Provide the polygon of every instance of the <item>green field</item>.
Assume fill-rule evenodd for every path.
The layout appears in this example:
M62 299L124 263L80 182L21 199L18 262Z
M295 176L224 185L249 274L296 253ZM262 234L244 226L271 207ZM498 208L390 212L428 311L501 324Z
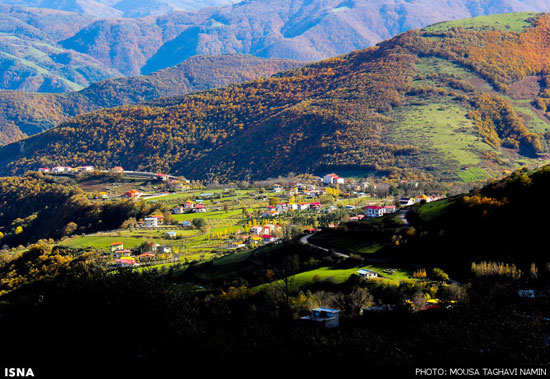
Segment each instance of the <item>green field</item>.
M202 203L211 211L203 213L190 213L172 216L177 224L199 218L206 220L206 230L184 230L178 227L163 226L157 229L136 228L132 230L122 230L106 233L99 233L69 238L62 241L61 245L73 248L93 248L104 252L108 252L112 242L122 242L125 248L134 249L146 242L154 242L161 245L170 245L179 258L187 262L198 260L211 259L221 252L227 252L232 243L239 240L238 234L244 232L246 228L245 217L242 210L244 206L251 212L256 212L261 209L265 209L266 201L257 200L258 190L237 190L226 191L222 189L208 190L203 189L158 196L146 199L146 201L165 204L169 208L177 204L181 204L188 200L194 200L204 193L212 193L213 197L206 197ZM174 239L165 238L166 231L176 230L178 238ZM152 267L159 268L166 268L173 264L163 264ZM235 258L227 257L223 259L238 259L240 253L232 253L237 254ZM224 204L228 204L229 208L227 212L223 210ZM258 222L263 221L259 217ZM271 194L264 194L266 197Z
M436 57L421 57L416 65L417 74L421 75L436 74L452 74L456 75L462 79L460 80L468 80L478 76L470 70L451 61ZM422 82L417 79L412 84L417 85Z
M467 111L454 103L446 102L441 98L441 101L422 104L412 104L404 107L395 113L395 122L391 132L391 138L401 144L412 144L416 146L421 146L426 149L433 149L446 161L455 165L475 165L481 162L481 153L492 148L481 141L474 134L474 126L472 121L466 117Z
M61 245L73 248L94 248L105 252L109 252L110 244L114 242L122 242L125 248L131 249L136 248L146 241L153 241L162 245L178 245L201 233L195 230L177 230L177 235L185 238L181 239L168 239L164 238L166 232L171 229L165 231L161 231L153 230L149 231L145 230L133 231L124 230L108 233L100 233L70 238L61 242Z
M330 280L332 282L337 283L343 283L347 281L351 275L355 274L359 269L365 269L375 271L383 278L399 283L400 281L411 280L412 272L409 270L401 269L397 269L394 274L387 274L382 272L389 267L377 265L367 265L348 269L337 269L329 267L323 267L291 276L289 282L290 287L293 292L297 292L303 287L316 281ZM281 285L282 281L280 281L266 285ZM261 288L263 285L256 288Z
M430 32L447 31L453 28L459 28L479 30L484 30L489 29L520 33L533 24L527 20L539 14L534 12L520 12L516 13L511 13L476 17L463 20L459 20L439 23L435 24L423 29Z
M492 176L483 169L478 167L469 167L459 171L457 175L462 180L467 183L473 183L486 180L491 178Z

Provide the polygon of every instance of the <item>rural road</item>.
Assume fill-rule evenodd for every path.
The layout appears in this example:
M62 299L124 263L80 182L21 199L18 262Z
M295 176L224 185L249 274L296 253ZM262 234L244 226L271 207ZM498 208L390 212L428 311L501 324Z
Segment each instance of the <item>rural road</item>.
M313 244L309 242L309 238L313 236L315 234L314 233L303 236L300 240L300 243L304 245L308 245L314 248L322 251L327 252L330 250ZM338 256L338 257L346 259L350 257L349 256L341 253L335 252L334 255Z
M402 221L403 225L403 227L407 227L410 224L406 217L409 211L407 210L400 210L397 215L397 218Z
M309 238L315 234L313 232L312 234L308 234L300 238L300 243L303 245L308 245L314 248L326 252L330 250L313 244L309 242ZM387 265L393 264L390 261L382 259L366 259L367 262L371 263L375 263ZM405 226L409 224L406 218L406 212L409 211L404 211L397 216L405 221ZM334 255L346 259L350 256L345 254L335 252ZM462 286L462 283L455 280L451 278L449 278L448 282L458 284L456 285ZM413 264L407 265L412 268L419 268L422 266Z

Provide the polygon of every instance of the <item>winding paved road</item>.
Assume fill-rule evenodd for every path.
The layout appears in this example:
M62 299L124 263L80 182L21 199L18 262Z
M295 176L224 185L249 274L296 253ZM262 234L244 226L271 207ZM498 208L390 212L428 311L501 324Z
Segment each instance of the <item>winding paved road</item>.
M300 239L300 243L304 245L308 245L313 248L326 252L329 252L329 249L324 248L313 244L309 242L309 238L313 236L316 233L311 233L313 234L308 234L304 236ZM336 252L333 254L339 257L345 259L349 258L349 255L344 254Z

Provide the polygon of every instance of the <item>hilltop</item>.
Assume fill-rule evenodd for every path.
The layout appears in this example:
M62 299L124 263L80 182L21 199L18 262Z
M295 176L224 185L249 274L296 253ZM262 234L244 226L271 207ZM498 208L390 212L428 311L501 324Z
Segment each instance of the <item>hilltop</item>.
M277 72L297 67L302 64L291 60L262 59L251 56L224 55L210 57L196 56L176 66L149 75L112 79L95 83L85 89L61 94L46 94L11 91L0 91L0 144L6 144L48 129L74 116L95 110L129 104L137 104L163 97L179 95L228 85L258 78L271 76Z
M177 11L195 11L206 7L223 6L232 4L238 2L238 0L134 0L130 1L126 0L88 0L84 1L80 0L7 0L2 0L2 3L11 4L27 7L33 7L74 12L98 18L111 18L120 17L133 18L168 14Z
M95 82L110 78L150 73L176 65L195 55L248 54L265 58L280 58L311 62L365 48L410 29L423 27L436 22L468 18L474 16L517 11L530 12L550 11L550 4L539 0L503 1L454 0L442 2L435 0L359 0L351 1L329 0L258 0L237 2L228 0L84 1L1 0L0 9L0 89L36 92L63 92L80 90Z
M367 47L411 29L423 27L441 21L454 20L489 14L524 11L550 11L550 4L538 0L500 1L455 0L443 2L436 0L418 0L413 2L406 0L358 0L352 1L330 0L254 0L240 2L230 6L203 9L193 13L177 12L153 18L99 20L85 27L73 36L59 42L62 46L91 56L106 65L126 75L145 74L177 64L193 55L246 54L269 58L285 58L304 61L314 61L331 57Z
M488 28L484 18L471 21L473 28L426 29L407 32L377 46L282 73L272 77L212 91L155 101L146 106L126 106L79 116L58 127L24 141L24 145L9 145L0 150L4 173L21 173L27 170L56 164L79 165L88 163L100 167L109 167L116 164L126 167L168 172L198 179L208 172L227 178L263 178L291 172L355 171L364 174L375 174L393 179L413 178L423 180L483 180L519 166L536 162L547 154L549 134L547 80L550 16L524 13L505 16Z

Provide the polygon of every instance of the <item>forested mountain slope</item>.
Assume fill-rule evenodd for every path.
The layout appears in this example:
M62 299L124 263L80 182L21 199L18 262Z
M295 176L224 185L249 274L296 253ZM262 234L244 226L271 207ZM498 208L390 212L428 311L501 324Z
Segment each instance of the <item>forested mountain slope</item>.
M0 0L0 89L46 92L63 92L81 89L94 82L115 77L150 73L176 65L194 55L248 54L268 58L284 58L305 61L319 60L366 47L410 29L422 27L437 22L482 15L518 11L550 11L550 3L540 0L451 0L443 2L436 0L355 0L351 1L331 0L250 0L239 2L231 0L206 0L195 2L183 0L129 1L100 0L96 1L14 0Z
M226 55L207 57L201 56L193 57L177 66L148 75L114 79L98 82L81 91L58 94L46 94L15 91L0 91L0 144L5 144L46 130L74 116L99 109L128 104L136 104L162 97L179 95L228 85L262 77L268 77L280 71L298 67L301 63L289 60L263 59L250 56Z
M84 28L74 36L61 42L62 46L91 56L126 75L151 72L177 64L191 56L230 53L250 54L261 57L282 58L311 61L327 58L364 48L408 30L422 27L437 22L490 14L524 11L550 11L550 3L540 0L451 0L443 2L436 0L355 0L351 1L333 0L248 0L230 6L204 9L196 13L178 12L154 18L100 20Z
M2 0L1 3L46 9L51 9L75 12L100 18L128 17L140 17L160 15L171 13L175 11L192 11L201 9L206 7L223 6L238 2L238 0Z
M60 40L66 39L93 21L94 18L84 15L66 12L41 9L25 8L0 4L0 89L48 92L62 92L81 89L94 82L122 75L117 70L107 66L90 56L63 48L56 43Z
M323 172L335 170L374 173L396 179L402 178L457 180L485 179L509 169L540 160L548 153L550 95L547 91L550 42L550 16L523 13L472 19L408 32L370 48L296 69L276 76L222 89L157 101L147 106L129 106L100 111L75 118L57 128L0 150L3 173L17 173L55 164L79 165L87 163L102 167L120 165L130 168L169 172L196 178L212 172L226 178L265 177L294 172Z

